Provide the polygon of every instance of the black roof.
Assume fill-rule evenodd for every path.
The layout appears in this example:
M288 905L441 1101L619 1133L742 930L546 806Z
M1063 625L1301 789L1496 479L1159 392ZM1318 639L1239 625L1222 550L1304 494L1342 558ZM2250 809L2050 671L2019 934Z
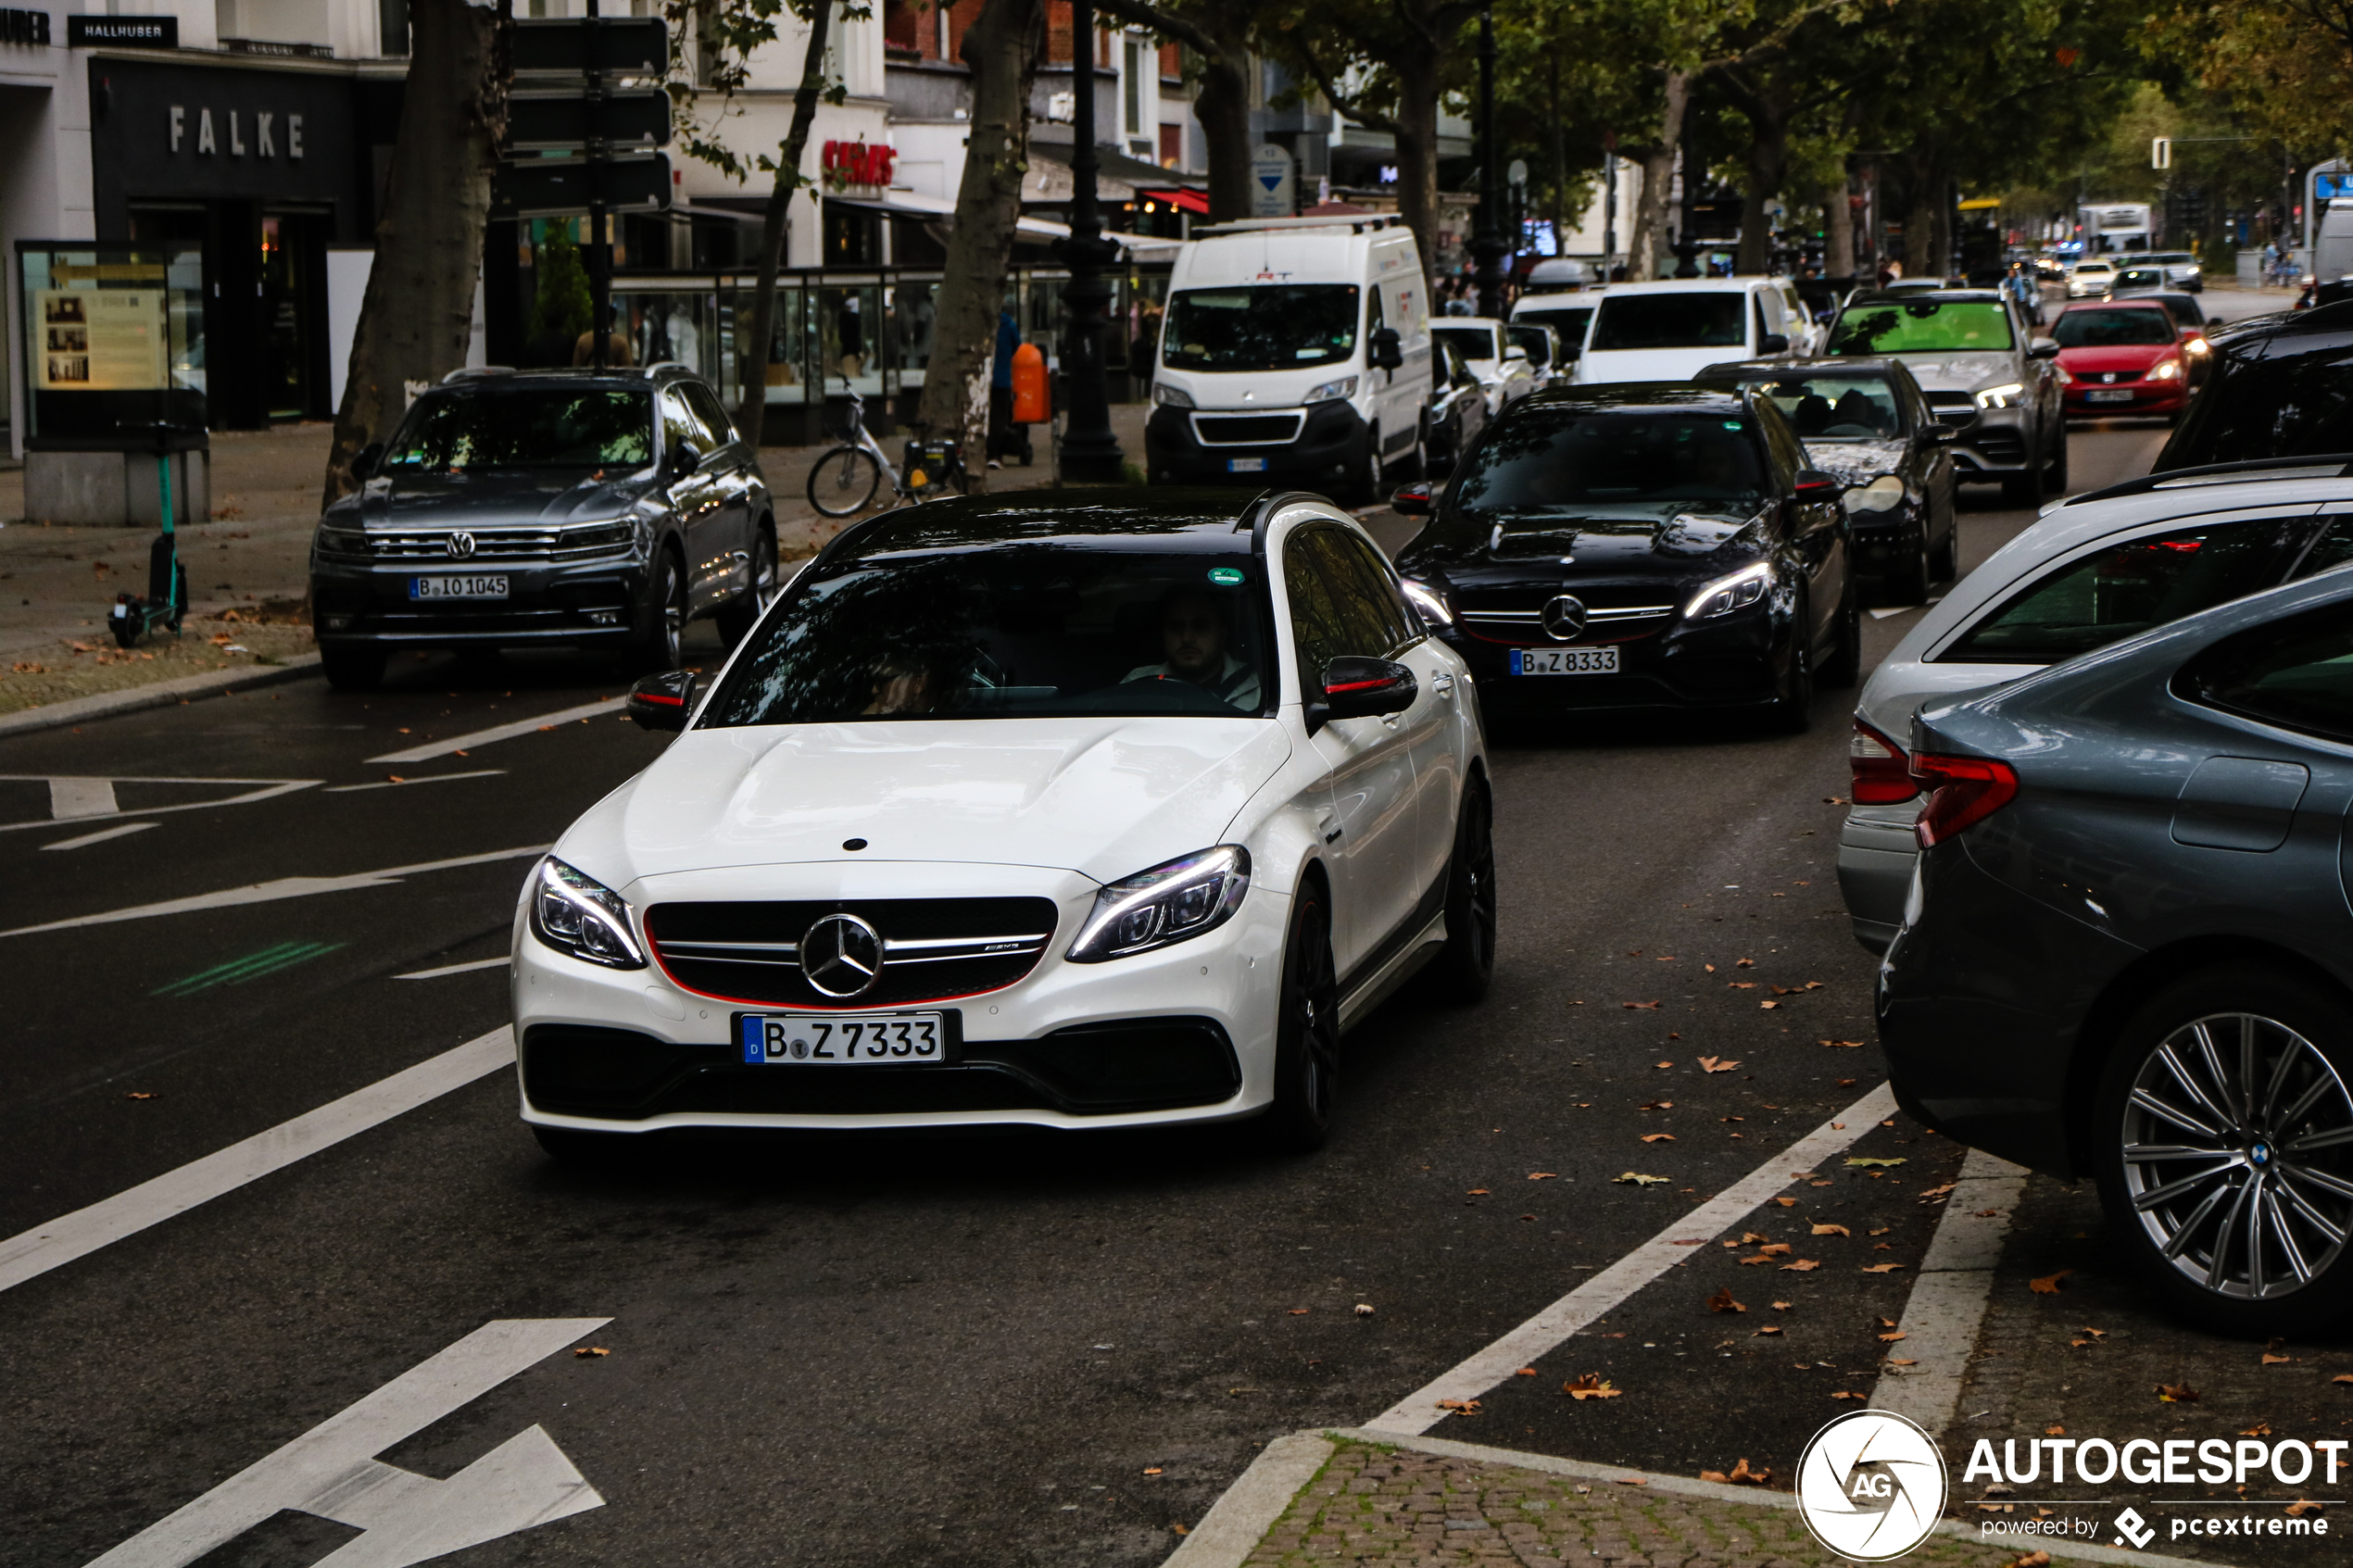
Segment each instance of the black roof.
M1055 542L1079 547L1248 555L1253 548L1252 524L1277 505L1309 496L1298 492L1250 492L1235 489L1154 486L1087 488L949 498L887 511L847 529L821 553L820 563L854 557Z
M1765 380L1817 373L1877 373L1892 377L1897 372L1909 373L1901 361L1889 357L1805 357L1722 362L1705 368L1692 379L1703 382Z
M501 366L474 367L449 373L434 389L486 389L557 382L571 384L587 384L616 389L638 389L683 379L700 380L699 373L683 363L664 361L650 367L610 367L601 371L590 367L539 368L522 370Z
M1513 405L1507 415L1526 410L1541 411L1652 408L1715 409L1736 413L1743 410L1746 401L1735 387L1669 383L1626 383L1585 384L1546 389L1529 395Z

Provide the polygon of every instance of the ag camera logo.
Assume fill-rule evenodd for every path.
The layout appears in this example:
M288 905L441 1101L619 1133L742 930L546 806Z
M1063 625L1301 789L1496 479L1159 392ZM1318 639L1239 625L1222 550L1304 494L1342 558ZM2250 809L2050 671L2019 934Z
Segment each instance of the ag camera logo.
M1910 1551L1931 1534L1946 1505L1948 1479L1942 1455L1926 1431L1901 1414L1868 1409L1837 1418L1821 1428L1807 1445L1799 1464L1795 1488L1803 1519L1817 1539L1833 1552L1856 1562L1883 1562Z

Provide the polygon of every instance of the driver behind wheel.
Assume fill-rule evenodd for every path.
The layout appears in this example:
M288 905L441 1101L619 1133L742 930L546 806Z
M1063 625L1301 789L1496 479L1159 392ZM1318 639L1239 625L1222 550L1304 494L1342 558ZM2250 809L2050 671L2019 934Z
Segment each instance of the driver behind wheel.
M1255 711L1262 703L1257 670L1228 651L1231 637L1227 606L1222 596L1194 588L1179 588L1164 596L1161 608L1161 633L1164 663L1139 667L1124 677L1123 684L1153 679L1183 681L1203 688L1226 702L1246 711Z

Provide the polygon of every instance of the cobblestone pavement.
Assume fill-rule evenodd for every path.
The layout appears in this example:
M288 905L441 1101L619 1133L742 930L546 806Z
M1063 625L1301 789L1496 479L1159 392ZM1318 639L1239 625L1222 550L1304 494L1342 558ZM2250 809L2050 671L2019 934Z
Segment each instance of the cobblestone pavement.
M1845 1562L1809 1536L1793 1510L1768 1505L1742 1505L1515 1467L1344 1441L1246 1560L1251 1568L1296 1568L1337 1562L1399 1568L1435 1568L1439 1565L1604 1563L1633 1568L1747 1568ZM1940 1568L2000 1568L2018 1562L2020 1551L1934 1537L1903 1561Z

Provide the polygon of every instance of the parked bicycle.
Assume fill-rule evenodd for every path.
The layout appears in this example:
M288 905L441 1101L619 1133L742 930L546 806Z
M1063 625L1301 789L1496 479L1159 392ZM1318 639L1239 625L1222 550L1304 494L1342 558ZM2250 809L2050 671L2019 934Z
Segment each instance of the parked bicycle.
M822 454L811 470L807 493L811 503L824 517L851 517L871 508L886 479L892 489L891 506L920 503L968 491L968 479L957 441L913 438L907 443L901 464L894 468L884 447L865 427L863 396L844 378L848 395L847 427L841 442Z

